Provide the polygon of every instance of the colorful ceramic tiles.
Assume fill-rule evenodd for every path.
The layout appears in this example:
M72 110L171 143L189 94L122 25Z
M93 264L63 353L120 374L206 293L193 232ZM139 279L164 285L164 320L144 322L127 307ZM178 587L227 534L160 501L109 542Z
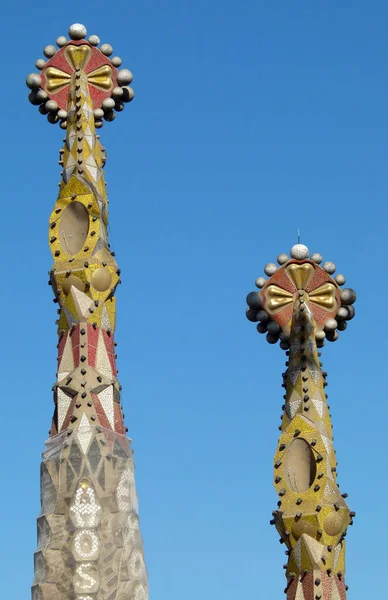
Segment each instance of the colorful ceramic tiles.
M138 520L133 458L123 419L117 375L114 335L116 307L115 291L120 279L120 272L107 239L108 205L104 176L105 152L95 132L103 116L108 122L122 108L120 99L132 99L133 93L123 85L133 79L129 71L116 69L121 61L117 56L110 59L111 47L107 44L100 45L96 35L85 39L86 29L76 23L69 30L70 40L58 37L59 50L49 45L43 50L48 61L37 61L42 75L26 78L33 91L30 100L50 116L51 123L59 120L66 131L65 144L60 153L60 163L63 169L58 198L49 220L49 244L54 260L49 279L58 305L58 353L57 378L53 388L55 410L41 470L42 511L38 521L38 546L35 556L35 576L32 591L33 600L148 600L147 577Z
M355 294L353 290L339 288L346 282L343 275L332 278L336 266L329 261L321 267L322 257L316 253L310 256L306 247L299 244L291 249L291 258L283 254L278 257L279 267L272 263L266 265L265 272L269 279L260 278L255 282L262 292L251 292L247 297L247 318L256 323L259 333L267 333L267 340L271 343L279 342L288 355L282 386L285 390L281 434L274 459L274 483L279 499L271 524L275 525L281 541L287 548L287 600L346 600L345 573L345 538L347 530L354 517L337 485L337 463L333 443L332 428L325 391L327 374L322 369L317 346L323 346L325 339L334 342L354 315Z

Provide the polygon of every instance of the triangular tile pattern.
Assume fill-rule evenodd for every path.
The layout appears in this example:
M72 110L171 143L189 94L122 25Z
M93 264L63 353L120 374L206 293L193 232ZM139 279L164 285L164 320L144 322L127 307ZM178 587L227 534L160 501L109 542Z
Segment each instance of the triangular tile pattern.
M306 600L303 591L303 585L301 581L299 581L297 585L296 593L295 596L295 600Z
M89 421L84 412L80 424L78 428L76 436L83 452L85 454L87 453L91 439L92 439L93 431Z
M107 350L109 360L112 371L114 377L116 377L117 373L115 358L114 341L113 337L110 333L103 329L102 328L102 333L104 340L105 346Z
M333 580L332 585L332 589L331 596L330 600L342 600L340 594L338 590L337 584L335 580Z
M295 386L296 383L300 374L300 370L289 370L288 372L288 376L293 386Z
M71 293L73 297L74 303L76 310L76 316L79 321L83 320L87 320L89 316L89 309L93 307L94 303L92 299L84 293L79 290L73 286L71 288Z
M68 428L72 420L72 416L74 412L75 403L76 403L77 396L74 396L71 401L71 403L68 411L62 425L62 430L64 430Z
M101 329L99 335L97 348L96 365L96 370L103 374L103 375L109 379L113 377L112 369L110 361L104 341L104 337Z
M111 327L111 325L107 311L106 306L104 305L102 313L101 323L101 327L106 330L110 329Z
M58 368L58 373L57 377L59 381L70 374L74 368L74 363L72 346L72 342L70 336L66 335L65 343Z
M309 564L310 568L307 570L319 569L321 565L322 556L324 548L320 543L311 537L307 535L302 535L302 559L304 564Z
M332 440L331 440L326 436L321 434L321 438L324 444L328 456L331 456L334 451L333 444Z
M322 400L312 399L312 401L313 405L319 416L322 419L324 415L324 411L325 405L323 401Z
M66 332L61 335L60 335L58 343L58 366L59 366L61 361L67 338L69 334L70 333Z
M346 588L345 583L343 578L340 579L338 576L335 576L335 579L337 590L339 594L341 600L346 600Z
M300 400L296 400L288 402L285 407L286 413L289 418L289 419L293 419L296 414L302 403L302 402L301 398Z
M338 544L334 549L333 554L334 552L334 558L333 563L334 569L337 565L338 561L342 548L341 544Z
M87 86L83 82L78 84L79 86L78 95L71 99L68 111L68 120L73 121L69 126L64 156L64 163L65 169L72 168L76 176L86 177L95 192L104 192L105 182L102 188L96 185L97 181L103 179L100 148L98 143L96 143L93 108ZM83 169L84 165L88 168Z
M108 386L101 392L97 395L100 402L110 424L113 430L114 428L114 409L113 390L113 386Z
M60 388L57 388L57 399L58 421L58 431L62 430L61 429L71 403L72 398L67 394Z

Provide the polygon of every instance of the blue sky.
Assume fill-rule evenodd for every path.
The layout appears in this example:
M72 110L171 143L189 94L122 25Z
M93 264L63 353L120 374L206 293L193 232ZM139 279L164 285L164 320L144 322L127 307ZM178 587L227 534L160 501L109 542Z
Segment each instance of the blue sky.
M296 228L301 230L302 242L335 263L358 293L357 316L338 342L323 350L339 468L339 482L357 516L348 536L347 580L350 600L383 597L387 552L383 536L388 488L385 408L387 339L385 335L388 288L383 262L387 256L387 206L388 4L382 0L314 1L212 0L180 1L30 3L23 0L3 8L3 156L2 165L3 213L2 430L2 543L0 547L2 595L17 600L29 598L39 499L39 464L53 410L51 387L55 379L56 351L55 307L46 277L52 261L47 245L47 221L56 198L60 168L57 163L62 131L51 125L28 103L25 79L46 46L65 33L72 22L80 22L114 48L134 74L135 101L100 133L108 153L106 173L110 203L110 240L123 274L118 294L118 360L126 419L135 449L142 526L152 598L162 600L261 598L272 600L282 597L285 582L282 567L286 557L269 520L278 500L272 485L272 460L276 445L282 401L281 375L285 358L280 348L269 346L245 318L245 298L265 265L296 242Z

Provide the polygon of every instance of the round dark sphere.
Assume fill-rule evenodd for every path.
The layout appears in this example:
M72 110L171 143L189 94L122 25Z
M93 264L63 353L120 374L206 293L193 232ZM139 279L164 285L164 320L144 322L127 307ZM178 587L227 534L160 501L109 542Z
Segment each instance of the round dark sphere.
M333 342L337 340L339 336L338 337L338 332L335 330L331 331L328 331L326 334L326 338L329 342Z
M52 124L56 124L59 120L59 118L56 113L52 112L50 112L47 116L47 118L48 122Z
M338 326L337 327L338 331L344 331L347 327L347 322L343 320L338 322Z
M261 334L263 334L267 332L266 324L260 322L257 326L257 331Z
M352 306L347 306L346 308L348 312L348 317L347 315L346 320L352 320L354 318L355 314L355 308Z
M269 333L267 333L266 339L268 343L272 344L276 344L278 341L280 336Z
M135 95L134 91L131 87L127 86L122 88L123 90L122 102L131 102L133 99Z
M341 291L341 301L343 305L348 306L352 304L356 301L356 293L353 289L349 288L346 288Z
M258 321L257 314L257 310L249 308L247 308L246 313L246 317L249 321L253 322L257 322Z
M267 330L270 334L279 336L280 328L280 326L274 321L270 321L267 326Z
M258 319L260 322L267 323L269 319L269 315L263 310L260 310L257 314Z
M251 292L246 296L246 301L249 307L258 310L262 307L262 299L259 292Z
M34 105L39 106L41 103L40 99L37 97L37 93L35 91L31 91L28 97L30 102Z

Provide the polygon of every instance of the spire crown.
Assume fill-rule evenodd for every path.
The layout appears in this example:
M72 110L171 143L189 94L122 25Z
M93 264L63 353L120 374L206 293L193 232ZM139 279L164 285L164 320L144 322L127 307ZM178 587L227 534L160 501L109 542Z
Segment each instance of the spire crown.
M350 288L341 289L347 279L341 274L334 276L336 265L328 260L321 266L322 256L317 253L309 254L308 248L300 243L291 248L290 257L286 254L280 254L277 259L279 266L274 263L268 263L263 270L269 278L259 277L256 281L256 286L262 291L249 293L247 297L248 308L246 314L249 321L258 322L257 329L259 333L267 333L267 342L274 344L280 340L280 347L285 350L289 348L293 313L297 304L299 310L309 309L315 329L316 346L323 347L325 340L336 341L339 336L338 331L345 331L347 322L353 318L355 313L353 305L356 299L356 293Z
M41 72L28 75L25 82L30 89L29 99L32 104L39 106L39 111L46 116L50 123L59 123L61 128L66 129L67 125L67 101L73 81L73 74L77 68L86 74L96 129L103 126L103 118L107 121L113 121L117 113L122 111L126 103L130 102L134 97L133 89L127 85L132 82L132 73L127 69L118 69L122 61L118 56L110 57L113 52L112 45L104 43L100 45L100 39L95 34L86 39L87 30L82 24L72 24L69 29L70 41L64 36L58 37L56 41L57 48L51 44L44 48L43 53L48 60L40 59L36 60L36 66Z

